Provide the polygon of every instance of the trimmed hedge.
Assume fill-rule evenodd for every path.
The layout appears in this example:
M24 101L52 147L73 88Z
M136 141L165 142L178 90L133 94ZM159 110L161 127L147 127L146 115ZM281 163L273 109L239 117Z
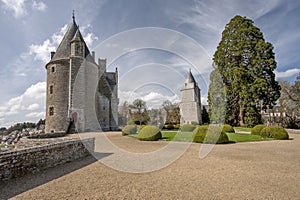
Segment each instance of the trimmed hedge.
M262 129L263 129L267 126L265 125L259 124L261 125L258 125L254 126L251 130L251 134L254 135L260 135Z
M148 141L155 141L162 138L162 135L158 127L154 126L146 126L141 129L141 130L138 134L138 138L139 140Z
M287 132L283 127L279 126L268 126L264 128L263 128L260 133L261 136L267 138L272 138L276 139L281 140L289 139L289 136Z
M224 124L222 127L222 131L230 133L235 133L235 131L232 126L228 124Z
M127 125L135 125L135 122L133 120L129 120L127 123Z
M174 126L174 129L180 129L180 124L178 124Z
M137 128L137 133L141 131L146 125L138 125Z
M125 135L132 134L136 134L137 133L137 129L136 125L126 125L122 130L122 135L124 136Z
M222 127L214 126L197 126L197 127L193 132L194 137L193 142L201 143L220 144L224 144L229 143L229 139L227 135L222 129Z
M189 124L185 124L180 127L180 128L182 132L190 132L195 131L193 130L197 127L196 126Z
M164 128L170 130L174 129L174 125L172 124L167 124L167 126L166 124Z

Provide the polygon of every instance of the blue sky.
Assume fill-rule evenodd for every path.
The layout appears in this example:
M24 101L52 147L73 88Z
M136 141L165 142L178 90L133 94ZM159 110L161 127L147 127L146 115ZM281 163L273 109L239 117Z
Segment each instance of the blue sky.
M236 15L242 15L254 20L254 24L263 32L265 40L273 44L277 63L276 79L293 81L300 72L300 58L299 54L300 46L300 1L294 0L207 0L203 1L191 0L99 0L75 1L15 0L0 0L0 23L1 27L0 36L1 45L0 52L0 126L8 126L16 122L33 121L44 118L45 104L45 84L46 76L45 65L49 59L50 52L55 50L71 20L72 10L75 10L76 20L90 49L95 50L97 55L107 59L109 71L118 66L120 75L120 95L121 101L142 98L147 101L148 107L158 107L165 98L176 102L180 97L180 90L186 73L190 67L199 83L204 103L206 98L211 68L211 59L221 38L221 34L226 24ZM118 47L124 48L118 57L111 61Z

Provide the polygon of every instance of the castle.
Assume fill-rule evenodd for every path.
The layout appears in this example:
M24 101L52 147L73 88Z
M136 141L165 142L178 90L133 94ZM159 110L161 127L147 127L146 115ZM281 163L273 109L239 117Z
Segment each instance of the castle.
M200 90L190 70L187 75L184 85L184 86L181 90L180 114L181 115L180 122L181 125L186 124L190 124L195 123L200 124L202 123L201 112L201 105Z
M47 76L46 103L46 124L45 133L57 133L80 132L96 130L116 130L118 126L118 71L110 72L106 72L106 59L98 59L98 63L95 62L95 51L91 54L83 38L77 25L73 14L72 20L60 44L55 52L51 52L51 60L46 64Z

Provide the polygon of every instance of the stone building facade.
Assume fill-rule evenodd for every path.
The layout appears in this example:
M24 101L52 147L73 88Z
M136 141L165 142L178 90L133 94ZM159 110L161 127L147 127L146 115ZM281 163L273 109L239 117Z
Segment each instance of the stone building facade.
M72 132L80 132L96 130L116 130L118 126L118 71L110 72L106 72L106 59L98 59L98 63L95 62L95 52L91 54L82 36L73 16L67 31L57 49L56 52L51 52L51 60L46 66L47 73L46 116L46 126L45 133Z
M184 86L181 90L180 114L181 116L180 123L181 125L186 124L190 124L195 123L200 124L202 123L201 114L201 105L200 90L191 72L192 71L189 71L186 78L184 85Z

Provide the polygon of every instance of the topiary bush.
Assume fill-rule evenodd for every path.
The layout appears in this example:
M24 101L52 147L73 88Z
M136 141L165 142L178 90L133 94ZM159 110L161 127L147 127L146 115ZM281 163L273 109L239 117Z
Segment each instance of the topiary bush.
M154 126L146 126L141 129L141 130L138 134L138 138L139 140L148 141L155 141L162 138L162 135L158 127Z
M136 125L126 125L122 130L122 134L123 136L131 134L136 134L137 133L137 129Z
M178 124L174 126L174 129L178 129L176 130L180 129L180 124Z
M166 126L165 124L165 129L171 130L174 129L174 125L172 124L167 124Z
M195 126L199 125L199 123L194 121L192 121L191 124Z
M127 125L135 125L135 122L133 120L129 120L127 123Z
M266 127L266 125L263 125L262 124L254 126L251 130L251 134L254 135L260 135L262 129Z
M182 125L180 129L181 129L182 132L190 132L195 131L193 130L197 127L194 125L189 124L185 124L183 125Z
M198 126L194 129L193 133L194 139L193 137L193 142L202 143L203 143L204 140L208 129L208 126Z
M235 133L235 132L234 128L230 125L228 124L224 124L222 127L222 131L230 133Z
M137 133L141 131L146 125L138 125L137 128Z
M260 135L263 137L268 138L272 138L280 140L289 139L289 136L287 132L283 127L279 126L267 126L261 130Z
M230 142L228 137L226 133L222 130L222 127L214 126L197 126L197 127L193 132L194 137L193 142L202 143L221 144L225 144Z

